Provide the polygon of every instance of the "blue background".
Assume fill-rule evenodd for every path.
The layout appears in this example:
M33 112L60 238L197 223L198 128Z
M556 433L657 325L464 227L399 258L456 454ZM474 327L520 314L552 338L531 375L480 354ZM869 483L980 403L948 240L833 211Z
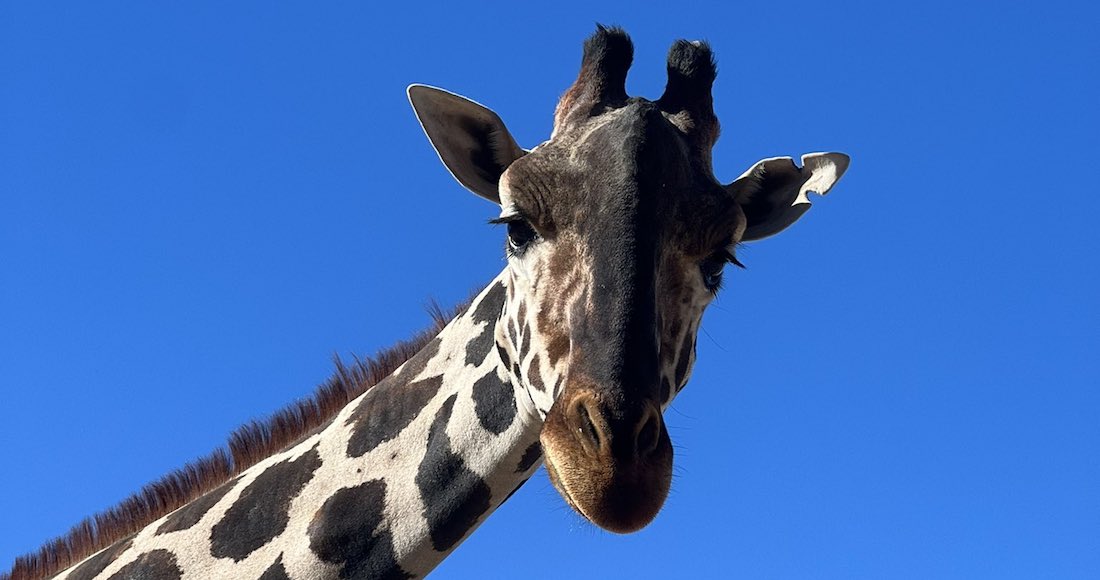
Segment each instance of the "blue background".
M675 489L654 525L625 538L595 530L569 511L541 472L437 570L440 577L1046 578L1100 578L1100 238L1096 233L1100 39L1096 3L877 2L627 3L594 8L590 3L274 3L155 6L145 2L0 4L0 432L4 457L0 488L0 566L167 471L219 445L233 428L310 392L331 370L330 356L371 353L425 325L424 302L456 303L502 268L502 230L485 225L495 208L457 186L439 163L406 105L405 85L423 81L467 95L498 110L522 146L546 139L556 99L576 75L581 43L598 22L621 24L633 35L637 52L627 89L654 99L664 86L664 55L674 38L707 38L720 58L715 107L725 129L715 152L715 174L729 182L759 158L835 149L854 158L848 176L793 229L740 252L748 271L730 271L722 296L706 316L694 379L666 416L677 448Z

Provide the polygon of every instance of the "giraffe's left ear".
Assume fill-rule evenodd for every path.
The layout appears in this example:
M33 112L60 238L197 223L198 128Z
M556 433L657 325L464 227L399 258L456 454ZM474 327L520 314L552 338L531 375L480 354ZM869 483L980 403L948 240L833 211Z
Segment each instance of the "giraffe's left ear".
M526 153L515 141L497 114L484 106L456 94L429 86L413 84L407 89L408 96L420 123L443 163L455 178L465 187L480 196L499 204L498 182L503 173L511 163Z
M810 153L802 156L802 167L797 167L791 157L780 157L761 160L726 188L741 205L747 219L747 226L741 241L751 241L774 235L797 221L811 206L807 193L812 191L821 195L826 194L845 172L849 164L850 158L842 153Z

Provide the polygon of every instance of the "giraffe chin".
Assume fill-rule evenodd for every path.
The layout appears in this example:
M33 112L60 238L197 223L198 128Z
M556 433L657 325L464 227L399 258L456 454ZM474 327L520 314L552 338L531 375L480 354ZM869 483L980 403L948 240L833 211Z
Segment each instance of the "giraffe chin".
M587 520L604 530L620 534L634 533L647 526L656 516L666 500L671 484L672 448L667 432L662 429L661 443L653 456L644 461L617 461L612 458L589 457L582 449L556 444L553 431L544 429L541 439L547 472L553 485L569 506Z

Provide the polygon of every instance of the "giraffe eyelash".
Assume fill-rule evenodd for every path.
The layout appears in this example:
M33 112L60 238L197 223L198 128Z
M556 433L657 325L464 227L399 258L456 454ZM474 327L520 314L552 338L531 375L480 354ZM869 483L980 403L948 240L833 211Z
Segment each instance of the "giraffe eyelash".
M521 214L515 213L488 220L489 225L504 225L520 221L528 221Z
M737 259L733 251L729 248L723 248L718 254L719 257L723 259L728 263L742 269L746 269L746 266Z

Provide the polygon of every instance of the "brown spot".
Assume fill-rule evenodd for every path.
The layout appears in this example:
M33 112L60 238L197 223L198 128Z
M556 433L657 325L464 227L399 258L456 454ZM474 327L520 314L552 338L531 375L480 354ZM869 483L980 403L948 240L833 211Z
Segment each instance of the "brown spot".
M497 370L493 369L473 384L472 393L476 414L482 427L494 434L499 435L508 429L514 421L517 411L515 392L510 383L504 381L497 375Z
M511 367L511 358L506 349L499 341L496 345L497 352L500 359L503 365L507 367Z
M283 558L281 553L279 557L260 577L259 580L291 580L282 562Z
M471 318L476 323L487 323L491 325L499 318L505 301L505 289L503 283L499 282L495 282L490 289L486 291L481 301L472 309Z
M178 566L174 555L167 550L157 549L140 555L137 559L124 566L111 576L108 580L174 580L182 577L182 572Z
M132 536L102 551L83 562L72 571L67 578L71 580L91 580L97 576L108 566L120 556L131 546L132 540Z
M159 535L188 529L195 525L224 495L234 487L231 481L202 496L168 516L165 521L154 534Z
M495 343L495 324L485 323L480 333L466 344L466 351L465 364L473 366L478 366L483 362L491 351Z
M569 336L564 333L550 336L547 345L546 351L549 363L552 368L557 366L558 361L568 354L570 346L570 341Z
M540 441L534 441L525 451L515 471L517 473L524 473L542 459L542 447Z
M536 315L536 324L540 333L544 335L549 335L550 331L552 328L551 322L549 318L549 308L541 308Z
M513 320L512 323L508 325L508 337L512 345L516 346L518 349L519 342L517 334L517 327Z
M532 358L531 362L528 368L527 376L529 381L534 388L540 392L545 392L545 385L542 379L540 369L539 357L536 353Z
M415 378L423 371L427 364L438 352L440 344L440 340L437 336L429 342L414 356L407 361L400 367L400 371L392 375L396 377Z
M425 455L414 478L424 505L423 516L427 523L433 547L438 551L448 551L471 531L489 510L492 491L484 480L467 466L462 456L454 451L446 431L457 395L452 395L441 406L429 430Z
M369 391L347 422L350 425L354 423L354 430L348 441L347 453L351 457L359 457L369 452L385 441L393 439L415 419L427 403L437 394L442 382L442 375L402 385L397 379L387 379Z
M385 523L385 516L383 512L386 486L382 480L372 480L354 487L340 489L327 499L314 516L308 528L309 546L315 555L323 561L340 566L339 578L388 578L399 579L412 577L401 569L395 555L391 531Z
M680 388L685 384L686 378L695 344L694 336L689 333L685 338L681 346L677 361L675 381Z
M529 351L530 347L530 340L531 334L530 329L523 328L521 329L522 335L522 339L521 344L519 347L519 354L521 358L525 356Z
M258 549L273 540L285 530L289 522L289 508L292 501L312 478L314 473L321 465L321 459L316 447L292 460L288 459L268 467L247 485L219 522L210 531L210 554L217 558L229 558L239 562Z

